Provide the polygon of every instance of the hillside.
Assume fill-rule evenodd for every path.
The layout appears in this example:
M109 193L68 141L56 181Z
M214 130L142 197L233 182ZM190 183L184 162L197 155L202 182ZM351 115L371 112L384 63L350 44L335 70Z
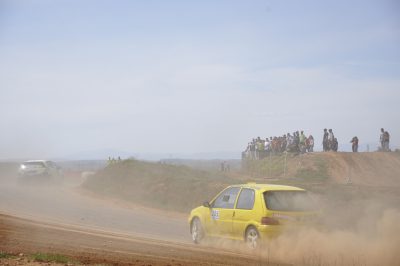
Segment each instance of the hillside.
M105 196L129 201L152 207L180 211L186 211L207 201L228 184L232 184L236 181L226 175L216 172L211 172L193 169L186 166L180 166L157 163L153 163L134 160L125 160L108 166L94 175L89 177L83 184L82 187L92 192Z
M285 155L277 156L272 156L259 161L248 161L244 163L244 169L253 176L259 178L299 179L305 182L315 181L342 184L354 184L358 185L400 187L400 152L385 153L381 152L359 153L351 153L341 152L339 153L329 152L327 153L312 153L296 156L288 154L285 159Z
M333 180L334 181L340 183L345 182L349 176L351 183L371 186L400 187L400 152L385 153L377 152L374 153L356 153L358 154L347 153L328 155L329 165L328 170Z
M364 198L376 193L385 194L389 188L391 194L396 193L400 187L400 153L313 153L295 156L287 155L285 164L285 156L275 156L259 161L251 161L243 164L243 170L226 173L198 170L184 166L145 162L134 160L125 160L108 166L87 179L82 186L87 190L103 196L120 199L151 207L185 212L207 200L211 199L218 192L227 185L252 181L268 183L290 184L306 188L318 194L328 195L332 191L332 198L350 198L358 194ZM340 195L341 190L347 195Z

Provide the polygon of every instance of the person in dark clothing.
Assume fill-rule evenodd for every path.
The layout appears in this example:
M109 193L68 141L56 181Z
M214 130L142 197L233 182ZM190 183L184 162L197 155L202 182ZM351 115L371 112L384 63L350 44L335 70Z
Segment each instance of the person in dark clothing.
M385 150L384 145L385 147L384 140L384 131L385 133L384 128L381 128L380 140L381 146L381 150L383 151Z
M332 143L331 146L331 150L335 152L339 151L338 150L338 143L337 138L334 138Z
M390 137L390 133L389 135L388 131L385 131L383 135L384 145L384 150L386 151L390 151L389 145Z
M297 132L294 132L294 140L296 152L300 152L299 143L300 145L299 141L300 143L299 131L295 131Z
M359 141L357 136L355 136L355 138L354 136L350 142L352 143L352 151L354 152L358 152L358 143Z
M381 128L380 143L381 141L381 150L384 151L390 151L389 147L390 135L387 130L386 132L384 129L385 128Z
M250 145L250 157L251 159L255 159L255 151L256 153L255 148L255 140L254 138Z
M328 151L328 135L329 135L327 130L325 127L323 137L323 150L324 152Z

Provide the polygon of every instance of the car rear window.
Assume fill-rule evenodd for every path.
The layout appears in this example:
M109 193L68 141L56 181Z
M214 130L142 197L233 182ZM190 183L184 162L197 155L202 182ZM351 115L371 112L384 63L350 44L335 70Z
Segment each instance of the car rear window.
M45 167L45 164L42 162L24 162L23 165L28 166L34 166Z
M269 210L280 211L309 211L316 210L316 205L312 198L308 194L306 191L268 191L264 193L264 198L266 206Z

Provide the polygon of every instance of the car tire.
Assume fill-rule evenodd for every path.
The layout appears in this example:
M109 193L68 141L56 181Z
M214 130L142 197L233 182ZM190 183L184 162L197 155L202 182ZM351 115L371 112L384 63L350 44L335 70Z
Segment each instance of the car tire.
M260 246L260 235L258 231L254 226L251 226L247 228L245 235L245 240L246 244L249 248L253 250Z
M190 230L193 242L196 244L199 244L204 237L205 236L203 228L199 218L194 218L192 221Z

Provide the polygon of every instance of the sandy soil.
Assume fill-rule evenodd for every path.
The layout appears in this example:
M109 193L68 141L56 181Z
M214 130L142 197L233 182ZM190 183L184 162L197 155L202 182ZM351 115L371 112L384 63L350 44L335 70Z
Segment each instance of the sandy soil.
M39 265L28 256L18 256L18 254L49 253L62 254L88 265L268 265L283 264L277 262L289 262L295 265L399 265L400 258L397 251L400 241L398 234L400 227L399 195L400 157L396 154L329 154L318 155L328 162L328 171L332 173L332 182L320 187L314 188L326 210L324 214L326 230L320 231L302 231L295 235L284 235L270 246L266 256L265 251L252 253L242 248L241 244L223 243L219 241L198 246L191 242L188 228L187 215L161 210L156 210L121 201L114 200L82 191L80 185L84 179L79 175L68 176L62 185L32 184L27 185L15 183L15 178L7 172L3 176L0 170L0 251L17 255L17 257L6 259L0 259L0 265ZM306 167L316 154L301 157L301 163L295 164ZM346 176L351 176L351 184L346 184Z
M259 265L264 259L251 254L214 245L196 245L191 242L188 228L187 215L145 208L138 206L111 201L83 193L78 189L82 179L69 177L62 186L57 185L35 184L26 185L16 184L11 177L0 181L0 252L15 254L31 254L39 252L66 255L88 265L239 265ZM0 265L39 265L28 256L16 257L17 258L1 259Z
M327 152L325 153L312 153L295 157L289 168L289 175L296 172L300 168L305 168L314 164L317 159L322 160L326 163L330 177L330 182L340 184L344 184L349 183L359 185L377 187L400 187L399 177L400 179L400 153L396 152L362 152L358 153L342 152Z
M259 265L262 261L249 255L237 253L222 249L215 250L210 247L195 246L194 244L186 244L121 235L110 232L88 229L30 220L7 215L0 215L0 251L16 254L22 253L27 254L38 252L62 254L73 258L85 264L137 265L252 265ZM19 265L11 263L29 262L25 259L15 262L15 259L9 259L10 265Z

